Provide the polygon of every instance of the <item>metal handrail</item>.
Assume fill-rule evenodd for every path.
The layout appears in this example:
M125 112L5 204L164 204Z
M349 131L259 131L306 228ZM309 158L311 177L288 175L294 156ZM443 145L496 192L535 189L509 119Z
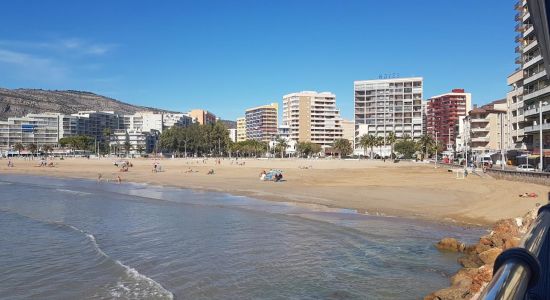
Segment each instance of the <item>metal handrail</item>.
M547 270L548 261L550 257L549 253L550 227L550 191L548 197L549 204L544 205L539 209L537 217L528 232L522 240L519 247L509 249L500 254L494 264L494 275L492 280L481 295L480 299L489 300L509 300L532 299L547 299L550 289L547 281L549 270Z

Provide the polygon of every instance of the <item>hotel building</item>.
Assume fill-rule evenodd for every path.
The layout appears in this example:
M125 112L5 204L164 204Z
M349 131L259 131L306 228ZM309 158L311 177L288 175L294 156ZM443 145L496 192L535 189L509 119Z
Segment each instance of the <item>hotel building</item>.
M342 121L339 111L336 106L336 96L329 92L320 93L313 91L305 91L294 93L283 96L283 117L282 115L283 124L289 126L289 138L297 142L310 142L318 144L325 148L331 147L334 141L343 137L343 132Z
M460 117L465 117L471 109L471 94L466 92L462 89L454 89L449 93L431 97L427 100L426 109L426 133L435 138L437 136L438 144L447 145L448 149L451 149L456 142Z
M371 135L385 137L391 132L395 132L396 136L399 138L406 136L416 139L421 137L423 133L423 77L413 77L411 78L399 78L372 80L358 81L354 81L355 109L355 144L357 153L363 153L362 149L359 145L359 141L362 135L366 134ZM389 148L383 150L389 156Z
M540 140L542 139L543 148L546 152L545 156L550 156L550 83L543 64L543 60L535 33L532 20L525 0L516 2L515 8L517 12L515 19L517 23L515 28L517 33L515 40L517 44L515 50L518 55L515 61L519 68L508 78L508 82L512 89L509 95L508 115L511 120L511 143L516 149L524 146L529 150L538 154L540 150ZM539 118L542 110L542 122ZM542 137L539 132L542 128Z
M246 138L249 140L255 140L267 142L271 141L277 136L278 130L278 103L273 103L271 104L247 109L245 114Z

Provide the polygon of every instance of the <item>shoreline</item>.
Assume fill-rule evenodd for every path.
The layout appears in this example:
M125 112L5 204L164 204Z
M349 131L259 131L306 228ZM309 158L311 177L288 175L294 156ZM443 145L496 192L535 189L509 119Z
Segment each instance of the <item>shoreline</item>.
M0 172L8 174L30 175L97 180L97 174L102 173L104 179L120 176L124 182L144 183L151 185L224 193L231 195L249 197L267 201L284 202L306 206L316 205L334 209L349 209L361 214L377 216L390 216L428 221L464 227L487 228L499 219L524 215L522 208L516 208L512 215L497 214L491 218L482 218L455 211L468 207L461 202L474 196L472 192L463 189L464 184L469 181L479 189L482 196L489 185L500 185L512 190L520 186L527 186L530 190L538 188L541 192L548 188L541 186L499 181L488 178L469 177L465 180L457 180L446 172L446 168L434 169L430 165L407 163L398 166L376 162L292 160L287 161L275 160L242 160L249 164L244 167L233 165L226 160L219 166L211 160L204 164L195 159L167 159L159 161L166 171L153 174L149 168L154 160L132 159L134 166L127 172L117 172L110 159L91 160L78 158L69 158L64 160L52 160L57 166L53 168L43 167L34 167L38 160L25 160L15 159L15 168L4 167L8 160L0 160ZM283 165L285 183L261 182L256 175L263 169ZM520 199L520 203L526 212L535 205L537 199ZM436 185L435 190L424 187L420 176L429 176L429 184L432 180ZM453 189L447 190L439 188L438 179ZM196 169L197 173L186 174L182 171L189 168ZM216 169L216 175L205 175L208 169ZM311 169L299 169L304 164L311 164ZM371 179L376 184L365 184L366 179ZM497 196L497 206L502 206L506 203L501 204ZM414 174L402 177L402 172ZM377 180L385 175L389 180ZM390 177L399 177L392 181ZM459 193L464 193L464 197L460 197Z

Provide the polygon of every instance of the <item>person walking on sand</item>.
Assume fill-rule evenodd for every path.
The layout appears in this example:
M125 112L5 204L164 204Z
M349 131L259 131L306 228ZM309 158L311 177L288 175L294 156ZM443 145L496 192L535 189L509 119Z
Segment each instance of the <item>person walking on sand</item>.
M117 182L119 185L122 181L122 179L118 174L117 176Z
M103 174L99 173L98 174L97 182L101 182L102 180L102 175Z

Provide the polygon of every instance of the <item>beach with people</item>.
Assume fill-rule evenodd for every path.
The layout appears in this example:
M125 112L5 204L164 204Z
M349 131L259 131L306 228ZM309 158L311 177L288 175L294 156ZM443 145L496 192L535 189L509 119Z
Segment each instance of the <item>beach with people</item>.
M435 169L433 164L402 161L397 164L388 161L368 160L240 159L130 159L131 168L113 166L116 159L108 158L95 159L77 158L66 158L55 162L55 168L36 168L37 160L13 159L0 164L0 172L11 174L29 174L73 178L84 178L108 182L132 182L221 192L266 200L293 203L297 205L353 209L365 214L418 218L434 221L487 226L500 219L516 217L524 214L540 203L545 202L548 186L494 179L484 174L472 174L461 180L444 166ZM161 165L163 172L157 172ZM523 197L526 193L533 196Z

